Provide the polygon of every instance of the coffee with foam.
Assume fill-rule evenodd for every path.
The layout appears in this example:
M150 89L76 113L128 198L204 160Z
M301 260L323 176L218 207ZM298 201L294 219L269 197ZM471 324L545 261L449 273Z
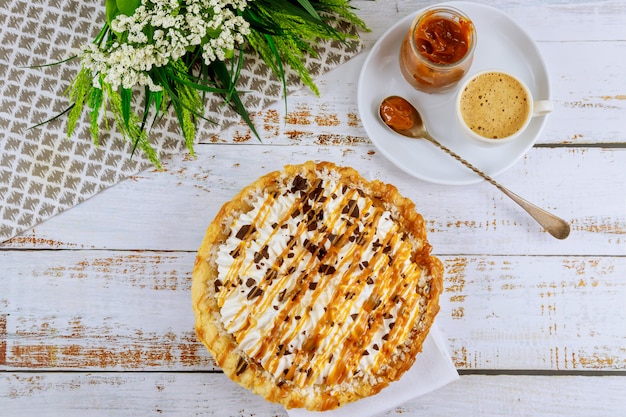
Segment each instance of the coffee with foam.
M524 128L532 112L532 99L524 85L515 78L507 74L493 71L480 74L468 82L461 92L460 101L460 113L466 125L477 135L490 139L500 139L512 136Z

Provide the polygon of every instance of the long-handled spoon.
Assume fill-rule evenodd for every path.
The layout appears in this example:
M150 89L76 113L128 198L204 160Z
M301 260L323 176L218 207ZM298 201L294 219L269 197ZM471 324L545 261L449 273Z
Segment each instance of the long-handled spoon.
M554 237L558 239L566 239L570 232L570 225L562 219L529 202L507 189L463 158L439 142L429 134L418 110L405 99L398 96L389 96L382 101L379 110L379 114L383 122L395 132L407 137L421 139L425 139L450 155L504 193L519 205Z

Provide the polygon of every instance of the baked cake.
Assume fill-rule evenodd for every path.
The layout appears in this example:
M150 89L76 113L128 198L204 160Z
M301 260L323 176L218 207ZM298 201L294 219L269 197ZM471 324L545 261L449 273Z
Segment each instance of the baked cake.
M271 172L245 188L223 206L209 227L199 250L193 271L192 294L197 333L223 371L234 381L271 401L285 406L320 411L337 408L349 402L372 395L399 378L413 364L439 308L438 301L442 288L443 266L431 253L422 216L416 212L413 203L400 195L394 186L362 178L354 169L327 163L308 163L286 166L282 172Z

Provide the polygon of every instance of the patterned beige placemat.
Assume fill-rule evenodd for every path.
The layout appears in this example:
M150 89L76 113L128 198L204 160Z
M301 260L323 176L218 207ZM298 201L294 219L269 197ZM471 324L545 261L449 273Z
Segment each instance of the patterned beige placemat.
M66 136L66 119L62 118L36 129L28 128L56 115L67 108L69 103L63 93L79 69L79 60L44 68L26 68L65 59L96 36L104 20L104 0L1 0L0 5L0 243L69 208L151 165L142 154L131 155L132 145L115 132L102 132L99 147L92 144L86 113L70 140ZM260 59L249 53L240 80L239 89L246 92L244 102L248 110L253 113L282 98L282 86ZM361 42L342 43L328 41L317 44L319 57L307 57L306 65L314 79L356 55L361 49ZM169 155L185 151L174 114L169 115L151 129L150 139L164 160ZM237 114L223 106L220 97L209 99L206 116L217 123L200 123L198 136L211 135L240 120ZM302 87L297 76L288 76L288 92ZM347 28L355 34L356 28Z

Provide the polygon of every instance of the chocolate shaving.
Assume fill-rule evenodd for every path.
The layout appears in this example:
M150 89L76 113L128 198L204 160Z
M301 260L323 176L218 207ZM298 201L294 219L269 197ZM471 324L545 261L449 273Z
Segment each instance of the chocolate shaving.
M360 216L358 205L356 200L351 199L348 202L344 207L342 211L342 214L348 214L350 217L357 218Z
M249 287L251 287L255 285L256 283L256 281L252 278L248 278L246 282L246 286Z
M317 252L318 248L319 247L307 239L305 239L304 244L304 248L308 250L311 254L315 254Z
M261 296L264 292L263 289L262 289L257 286L254 286L250 291L247 296L247 299L250 300L257 297Z
M266 273L265 275L265 279L271 282L272 281L277 278L278 274L278 271L273 269L269 269Z
M255 229L252 225L248 224L242 226L239 230L236 235L236 238L242 240L251 234L255 231Z
M263 258L268 259L269 259L269 250L267 245L264 245L260 252L255 252L254 257L254 261L255 263L259 263Z
M334 267L335 266L322 264L318 269L318 272L327 275L331 275L335 273L336 272L336 268Z
M322 180L319 180L316 187L311 190L308 195L309 199L316 201L323 202L326 198L322 196L324 189L322 185ZM320 196L321 196L323 197L321 199Z
M304 190L307 188L308 184L307 179L297 174L292 183L292 187L290 191L293 193Z

